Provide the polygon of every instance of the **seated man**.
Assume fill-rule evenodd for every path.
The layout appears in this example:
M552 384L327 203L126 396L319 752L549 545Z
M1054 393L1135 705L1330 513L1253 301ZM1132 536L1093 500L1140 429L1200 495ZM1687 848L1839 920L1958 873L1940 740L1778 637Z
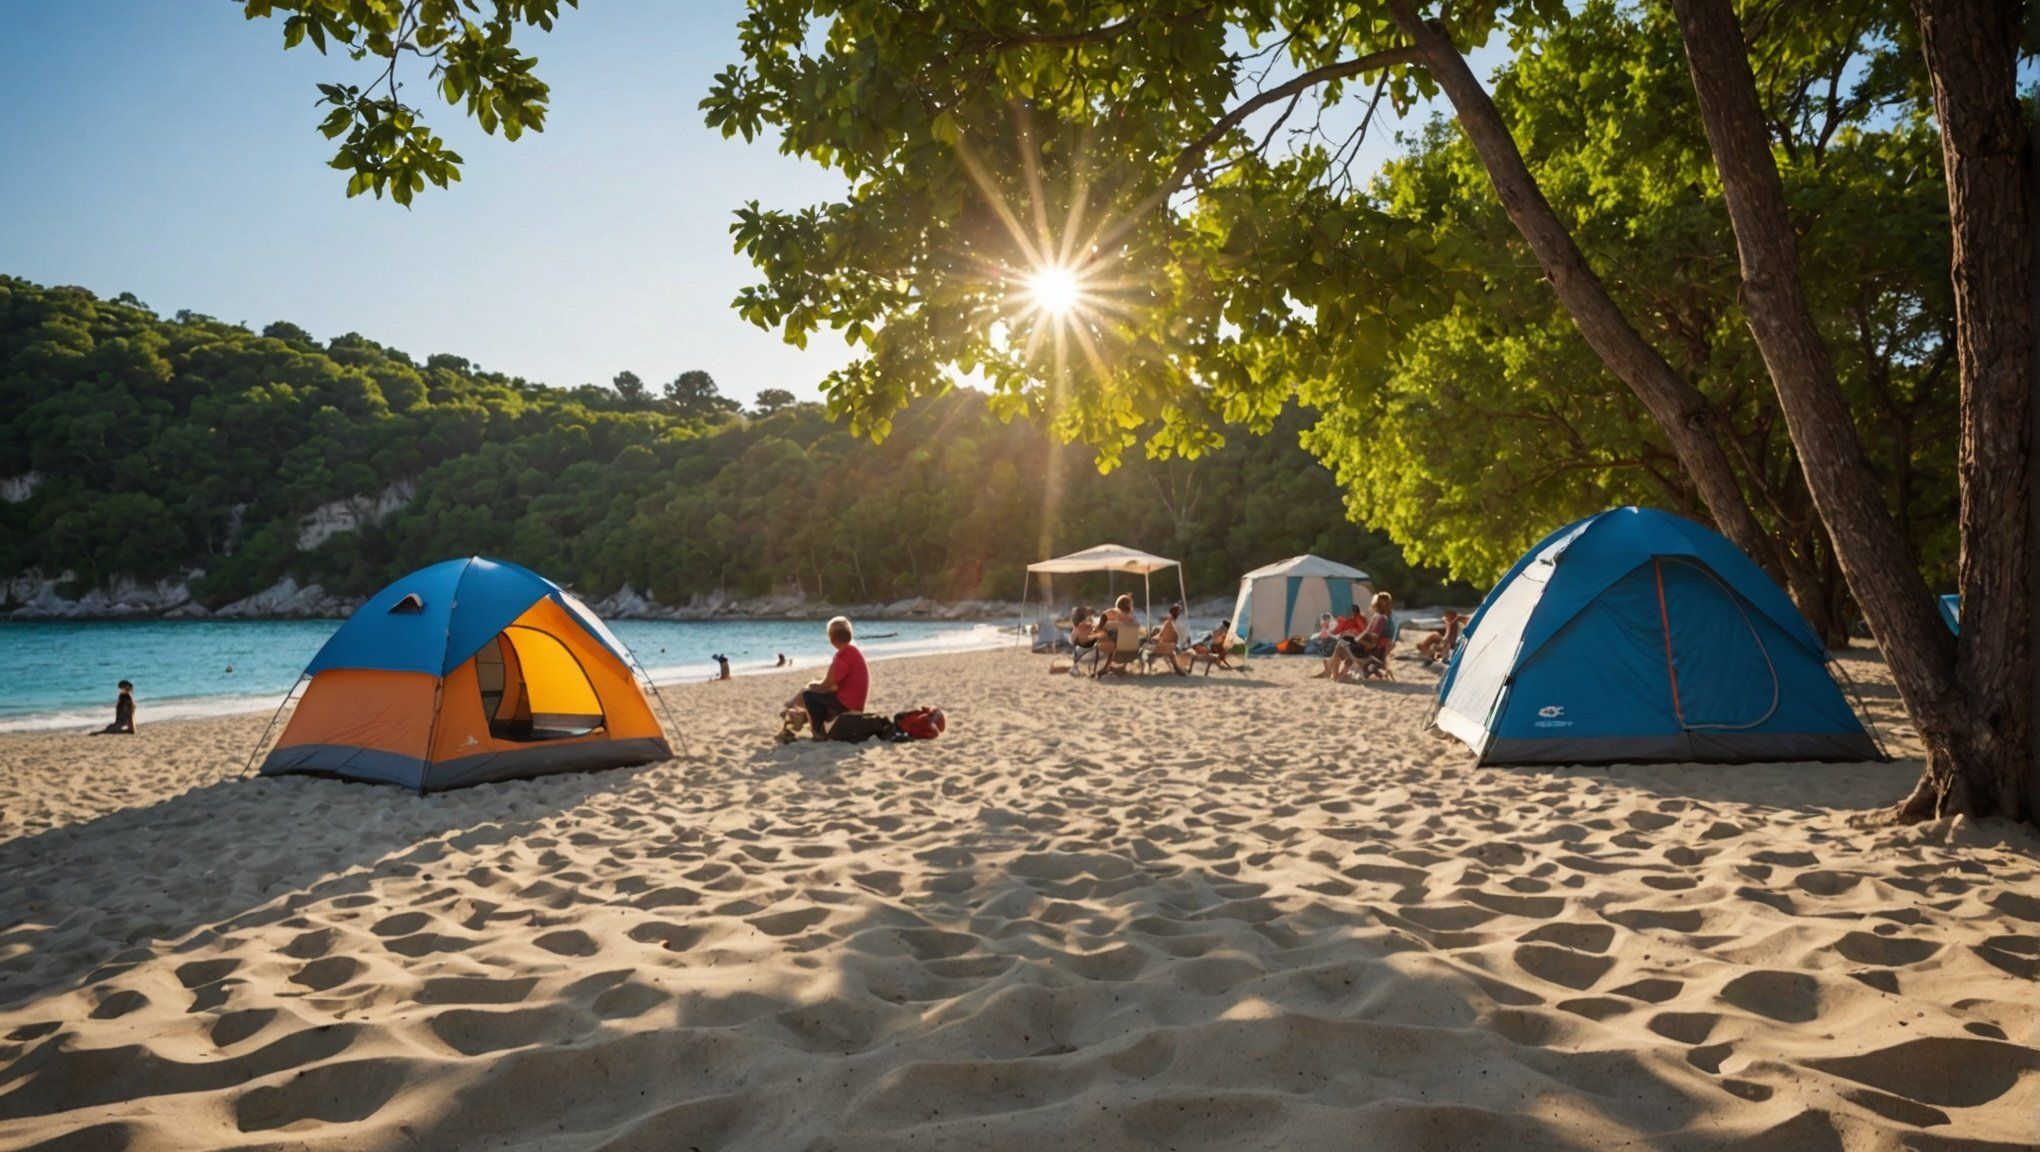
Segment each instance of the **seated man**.
M826 739L829 722L846 712L862 711L866 703L869 681L866 663L860 651L853 643L853 627L848 617L837 616L827 623L827 635L836 652L824 677L809 684L806 690L787 702L782 741L791 739L801 720L806 720L814 740Z
M1187 669L1181 661L1179 649L1185 647L1182 620L1184 606L1180 601L1171 605L1167 615L1157 630L1151 644L1150 651L1153 657L1166 661L1172 670L1180 675L1186 673Z
M1101 632L1096 619L1087 607L1077 606L1072 613L1071 643L1074 651L1072 663L1069 671L1072 676L1080 675L1086 661L1094 663L1099 659L1099 646L1101 639Z
M1442 630L1429 632L1416 643L1416 651L1428 662L1434 662L1444 658L1451 653L1458 641L1467 619L1463 614L1449 610L1444 613L1444 626Z

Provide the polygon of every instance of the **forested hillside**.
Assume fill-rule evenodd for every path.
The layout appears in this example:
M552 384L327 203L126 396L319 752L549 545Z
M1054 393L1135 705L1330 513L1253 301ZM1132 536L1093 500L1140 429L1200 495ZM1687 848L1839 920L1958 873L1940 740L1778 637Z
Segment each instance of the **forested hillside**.
M121 579L194 579L196 599L215 608L288 578L359 596L405 570L449 556L481 552L516 559L598 598L628 584L672 606L718 591L736 597L794 590L816 600L870 603L908 597L1017 598L1027 560L1109 540L1183 557L1193 597L1228 593L1244 569L1307 550L1357 563L1415 602L1471 594L1409 569L1394 546L1346 521L1334 477L1297 444L1313 413L1290 410L1267 437L1243 437L1198 461L1133 459L1101 476L1088 449L1057 446L1028 422L1002 423L968 390L915 404L880 446L850 435L815 406L766 392L762 411L740 412L698 371L658 390L623 372L612 387L550 388L480 370L456 355L411 356L351 333L322 343L286 321L255 331L185 312L162 320L140 301L0 278L0 575L73 573L71 595Z

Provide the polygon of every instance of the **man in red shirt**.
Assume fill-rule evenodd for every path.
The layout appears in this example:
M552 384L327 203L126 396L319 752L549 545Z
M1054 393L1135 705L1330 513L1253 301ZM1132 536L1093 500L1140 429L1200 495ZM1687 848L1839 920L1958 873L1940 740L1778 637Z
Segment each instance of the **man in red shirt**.
M1354 604L1349 609L1348 613L1336 621L1333 630L1334 636L1356 635L1366 630L1368 621L1360 605Z
M854 645L852 624L848 618L840 616L829 620L827 627L828 638L836 651L828 670L822 679L810 682L807 689L788 703L789 713L796 709L805 712L814 740L824 739L830 722L843 713L862 711L866 704L869 682L867 666L861 651Z

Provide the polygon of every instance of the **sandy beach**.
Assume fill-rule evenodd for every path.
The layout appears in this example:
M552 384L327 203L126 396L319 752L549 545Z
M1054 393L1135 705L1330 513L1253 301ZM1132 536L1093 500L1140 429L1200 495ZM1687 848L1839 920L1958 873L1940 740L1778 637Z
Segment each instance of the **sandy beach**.
M1422 732L1435 674L1399 661L1400 684L1338 685L1306 679L1311 661L1256 661L1248 673L1099 684L1046 675L1047 659L1004 651L874 664L874 707L942 704L951 730L927 745L773 745L773 707L803 675L764 676L666 690L682 723L675 762L431 795L303 778L240 779L264 716L150 724L134 739L19 733L0 740L0 1148L13 1149L1207 1149L2015 1149L2040 1135L2040 842L2007 824L1859 829L1849 817L1902 797L1919 769L1882 668L1861 650L1844 657L1898 760L1892 764L1481 770L1460 744Z

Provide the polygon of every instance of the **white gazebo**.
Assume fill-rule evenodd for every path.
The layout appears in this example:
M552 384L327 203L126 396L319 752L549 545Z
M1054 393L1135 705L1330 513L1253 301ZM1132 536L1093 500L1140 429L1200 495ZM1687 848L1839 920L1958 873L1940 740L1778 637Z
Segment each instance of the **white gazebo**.
M1187 604L1180 562L1115 544L1106 544L1029 565L1023 588L1023 605L1028 602L1033 574L1123 573L1140 575L1143 579L1145 619L1153 623L1151 586L1151 576L1157 571L1172 567L1177 569L1179 584L1179 598Z

